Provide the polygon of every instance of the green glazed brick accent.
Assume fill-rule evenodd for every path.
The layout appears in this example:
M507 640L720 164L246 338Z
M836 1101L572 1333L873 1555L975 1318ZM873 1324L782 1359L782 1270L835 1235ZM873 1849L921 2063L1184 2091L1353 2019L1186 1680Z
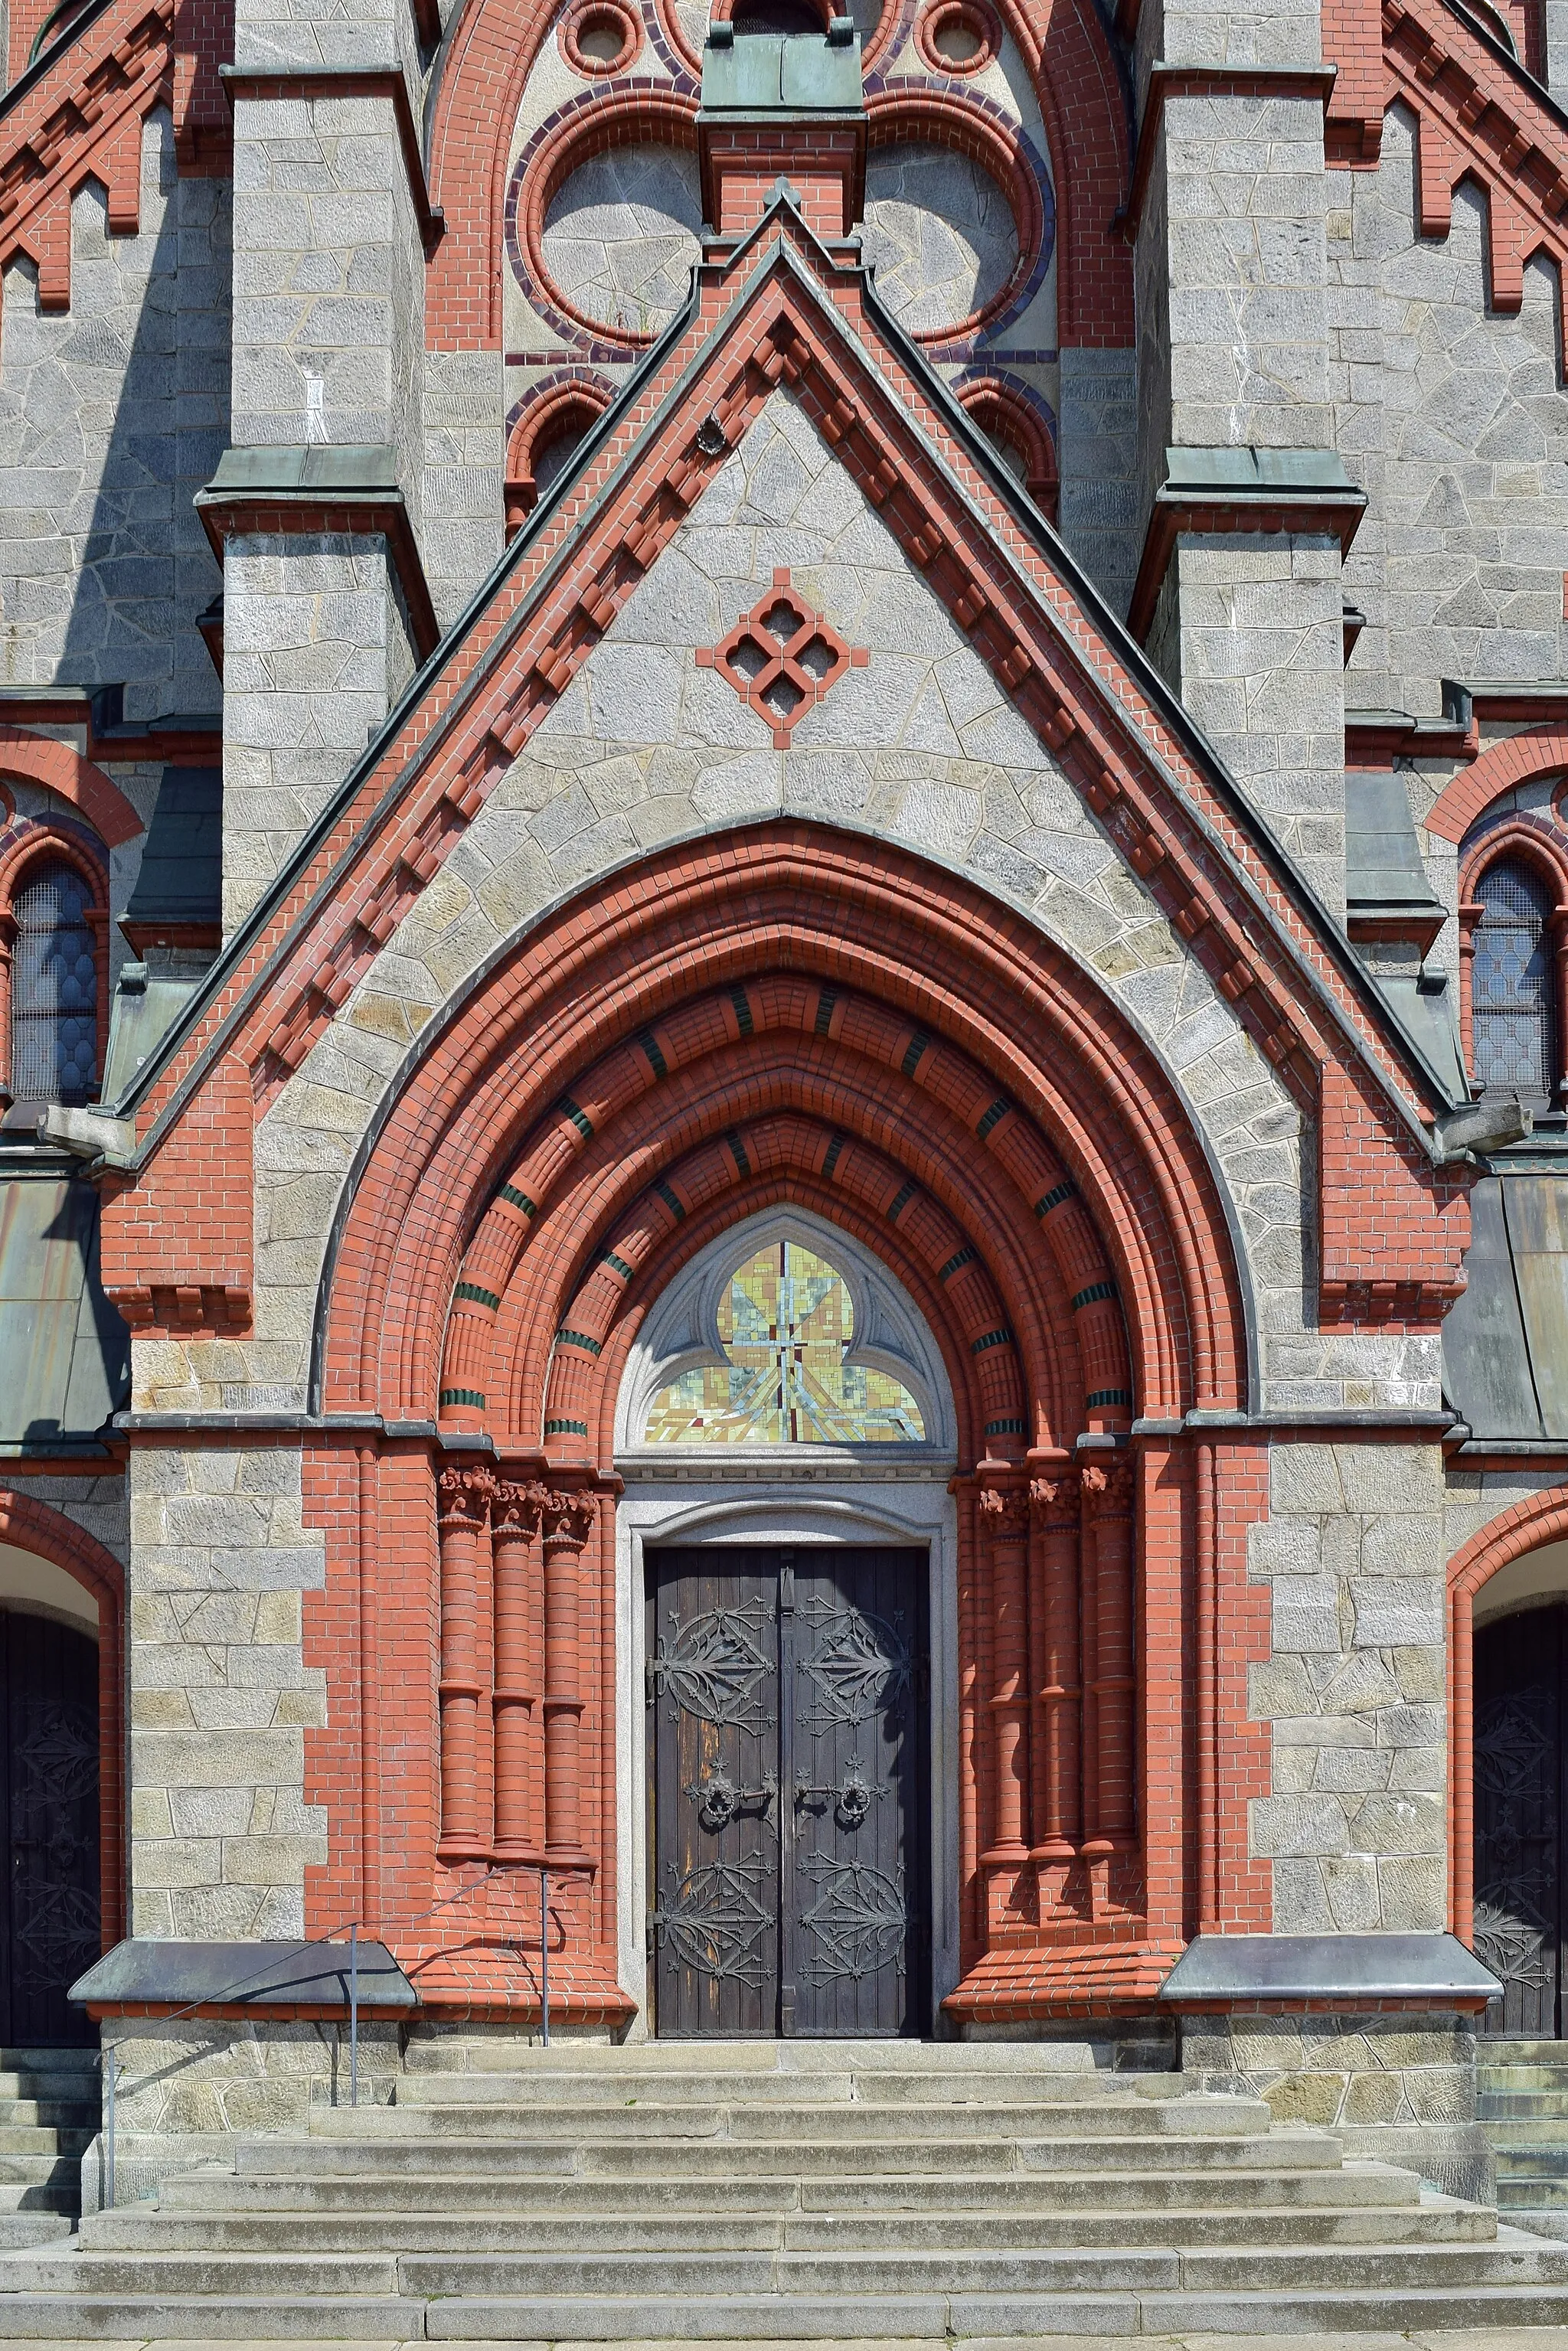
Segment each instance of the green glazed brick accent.
M1012 1334L1009 1329L1003 1327L984 1333L972 1343L971 1354L976 1355L998 1346L1012 1343Z
M839 998L838 991L823 987L820 992L814 1024L814 1033L820 1037L829 1034L832 1019Z
M597 1358L601 1353L601 1343L589 1335L564 1326L558 1331L557 1336L558 1343L568 1344L582 1349Z
M444 1388L438 1392L438 1407L452 1405L469 1406L482 1409L486 1407L487 1398L484 1393L462 1388Z
M752 1011L745 987L737 987L729 990L729 996L741 1036L748 1036L753 1033L754 1024Z
M931 1040L927 1034L918 1033L912 1040L903 1058L902 1068L904 1075L913 1077L922 1058L930 1046Z
M656 1078L663 1079L667 1073L667 1064L660 1048L651 1030L645 1029L638 1034L636 1042L647 1060Z
M559 1106L561 1114L576 1126L583 1137L592 1139L594 1129L592 1123L581 1108L570 1097L563 1097Z
M1074 1195L1078 1187L1070 1178L1059 1185L1041 1197L1034 1208L1037 1218L1042 1219L1054 1209Z
M670 1186L661 1179L655 1182L653 1189L677 1221L684 1221L686 1210Z
M455 1284L455 1298L481 1305L497 1312L501 1302L500 1295L477 1284L465 1280L460 1280Z
M752 1173L749 1160L743 1142L738 1133L732 1130L726 1137L726 1142L738 1172L744 1178Z
M821 1172L824 1178L831 1177L844 1143L848 1139L841 1131L834 1133L823 1161Z
M1071 1297L1071 1305L1075 1311L1090 1304L1103 1301L1114 1299L1117 1295L1114 1284L1108 1280L1103 1280L1088 1286Z
M1086 1398L1086 1408L1124 1406L1130 1408L1133 1401L1131 1391L1117 1388L1091 1392Z
M977 1139L984 1141L998 1124L1009 1113L1013 1105L1003 1096L993 1102L979 1120L976 1131Z
M1004 1417L987 1422L984 1426L984 1434L988 1437L1004 1435L1021 1435L1027 1433L1027 1422L1021 1417Z
M587 1423L573 1419L547 1419L544 1423L544 1433L546 1437L560 1435L575 1435L586 1438L589 1433Z
M530 1218L537 1215L537 1204L524 1193L508 1182L499 1187L498 1197L505 1200Z
M633 1270L630 1264L612 1250L606 1250L601 1261L609 1267L623 1280L632 1279Z
M965 1266L976 1260L977 1253L974 1247L966 1244L938 1270L937 1279L944 1282Z
M906 1181L889 1206L885 1213L889 1221L895 1222L915 1194L916 1187L913 1181Z

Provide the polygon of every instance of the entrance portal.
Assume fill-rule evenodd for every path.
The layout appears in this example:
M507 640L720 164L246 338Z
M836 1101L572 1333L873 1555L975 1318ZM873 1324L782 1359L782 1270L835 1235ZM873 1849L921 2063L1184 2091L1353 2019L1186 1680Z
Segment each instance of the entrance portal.
M653 2021L659 2035L882 2036L920 2032L927 2016L930 1933L927 1555L907 1548L704 1548L648 1553L647 1678Z
M71 1983L99 1957L100 1945L99 1659L96 1641L51 1618L0 1609L0 1690L5 1768L0 1778L5 1845L9 1856L0 1909L0 2038L9 2046L37 2047L96 2042L97 2027L64 1996Z
M1568 1673L1568 1605L1559 1603L1515 1614L1477 1630L1474 1641L1474 1949L1504 1986L1504 2001L1487 2010L1487 2030L1515 2036L1552 2041L1562 2037L1565 1992L1563 1842L1568 1812L1564 1800L1565 1677Z

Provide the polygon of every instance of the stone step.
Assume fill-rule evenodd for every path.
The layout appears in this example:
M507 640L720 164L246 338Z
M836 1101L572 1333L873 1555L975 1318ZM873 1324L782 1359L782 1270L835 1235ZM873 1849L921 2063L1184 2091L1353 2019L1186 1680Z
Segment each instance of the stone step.
M1478 2117L1484 2121L1496 2121L1507 2124L1531 2119L1550 2120L1560 2127L1568 2121L1568 2085L1562 2089L1478 2089Z
M1496 2217L1488 2208L1442 2201L1404 2210L1301 2205L1277 2211L1264 2208L995 2211L943 2210L938 2223L929 2215L871 2209L849 2213L706 2214L699 2224L705 2252L926 2251L937 2233L944 2252L1034 2249L1491 2243L1497 2235ZM694 2241L694 2217L687 2213L556 2215L488 2211L414 2215L395 2210L343 2214L195 2212L140 2207L86 2216L80 2231L83 2250L287 2252L621 2252L677 2251Z
M90 2141L90 2135L83 2135L78 2147L68 2150L52 2146L41 2153L0 2153L0 2186L73 2185L79 2189L80 2150Z
M433 2105L521 2106L560 2110L567 2117L609 2106L653 2104L662 2110L731 2104L738 2094L750 2105L817 2105L843 2103L901 2107L928 2103L936 2110L969 2104L1000 2106L1041 2104L1074 2109L1115 2099L1153 2104L1182 2095L1184 2086L1176 2074L1134 2077L1026 2072L1014 2075L970 2068L922 2071L870 2068L841 2071L768 2071L750 2075L705 2068L665 2077L648 2071L611 2077L604 2072L532 2074L493 2069L403 2074L398 2080L399 2107Z
M892 2129L910 2139L944 2145L974 2138L1159 2136L1166 2133L1248 2134L1268 2128L1272 2114L1263 2100L1218 2095L1167 2099L1116 2098L1074 2105L1050 2101L899 2107L855 2101L814 2105L773 2103L688 2104L631 2098L549 2111L526 2104L446 2103L350 2107L320 2105L310 2113L309 2131L323 2137L516 2137L539 2144L655 2138L671 2142L721 2137L735 2140L796 2144L884 2138Z
M1477 2065L1477 2094L1503 2093L1513 2090L1558 2092L1568 2087L1568 2064L1562 2066L1523 2063L1499 2066Z
M58 2101L28 2095L0 2095L0 2127L21 2126L68 2131L89 2137L99 2126L99 2111L96 2104L89 2107L79 2101Z
M775 2294L859 2300L904 2294L1036 2296L1090 2292L1292 2293L1540 2284L1560 2286L1568 2310L1568 2247L1508 2231L1518 2244L1186 2249L928 2250L914 2252L677 2252L596 2253L248 2252L214 2250L139 2253L50 2250L0 2253L0 2328L10 2294L192 2296L318 2294L321 2298L395 2294L418 2301L607 2296L716 2298Z
M498 2179L487 2172L298 2178L287 2171L279 2178L198 2171L172 2176L162 2184L160 2210L202 2213L403 2211L593 2216L611 2208L621 2213L894 2210L941 2214L952 2210L1001 2213L1100 2210L1108 2196L1102 2172L912 2178L858 2177L803 2183L789 2177L686 2181L658 2178L635 2180ZM1348 2164L1342 2169L1291 2170L1261 2166L1252 2170L1119 2174L1113 2186L1116 2207L1125 2210L1286 2209L1303 2203L1324 2209L1404 2212L1420 2200L1416 2174L1379 2164Z
M569 2039L527 2051L528 2078L557 2073L608 2074L618 2082L642 2074L664 2083L688 2073L748 2076L872 2070L936 2076L957 2072L982 2072L1012 2079L1021 2074L1084 2074L1118 2085L1126 2078L1097 2070L1093 2051L1088 2043L1061 2041L937 2043L902 2039L778 2040L719 2042L705 2038L688 2042L648 2041L616 2045ZM517 2043L444 2034L411 2043L406 2060L409 2074L496 2071L517 2074Z
M1048 2303L1005 2296L895 2296L849 2308L841 2299L771 2295L716 2299L704 2304L622 2297L551 2302L507 2300L459 2301L426 2306L398 2297L345 2297L326 2307L317 2297L219 2297L174 2302L157 2296L15 2295L3 2304L7 2339L269 2341L393 2341L414 2339L421 2325L427 2340L552 2342L840 2342L851 2338L942 2345L948 2335L1131 2336L1163 2334L1405 2334L1426 2328L1488 2327L1507 2342L1518 2329L1563 2325L1568 2304L1555 2290L1523 2287L1479 2292L1199 2294L1083 2294L1054 2297Z
M26 2212L75 2214L79 2201L79 2170L73 2164L69 2179L60 2184L29 2184L0 2183L0 2215Z
M96 2133L92 2127L0 2123L0 2155L57 2153L79 2155Z
M1482 2037L1478 2049L1478 2065L1542 2063L1568 2067L1568 2042L1535 2040L1498 2035Z
M74 2204L70 2211L30 2210L0 2212L0 2252L20 2250L68 2240L72 2232L74 2219Z
M1249 2136L1007 2138L923 2142L917 2139L768 2141L626 2139L576 2145L504 2138L403 2137L383 2132L240 2142L235 2163L246 2174L289 2177L368 2169L425 2171L444 2149L469 2172L486 2168L527 2177L556 2175L581 2178L852 2176L859 2173L1003 2173L1018 2169L1036 2171L1254 2168L1286 2156L1292 2166L1338 2168L1341 2147L1329 2134L1303 2127Z
M1517 2150L1562 2148L1568 2151L1568 2121L1559 2118L1511 2114L1506 2117L1492 2117L1487 2125L1487 2135L1495 2146Z

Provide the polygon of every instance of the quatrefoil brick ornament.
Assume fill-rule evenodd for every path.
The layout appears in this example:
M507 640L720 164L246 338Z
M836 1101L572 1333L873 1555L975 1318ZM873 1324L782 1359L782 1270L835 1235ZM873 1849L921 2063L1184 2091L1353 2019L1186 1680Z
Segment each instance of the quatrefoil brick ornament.
M775 569L772 588L714 648L696 651L696 665L719 669L741 697L772 730L775 748L788 749L795 726L827 694L847 668L866 666L870 655L865 648L853 648L792 589L788 568Z

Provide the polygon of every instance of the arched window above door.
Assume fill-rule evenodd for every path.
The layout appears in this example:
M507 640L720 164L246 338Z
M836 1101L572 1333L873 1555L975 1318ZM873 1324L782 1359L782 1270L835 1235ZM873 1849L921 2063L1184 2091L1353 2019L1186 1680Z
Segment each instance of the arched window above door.
M784 1453L809 1447L873 1448L885 1458L951 1449L955 1414L938 1349L917 1310L890 1272L853 1238L805 1211L783 1210L750 1219L707 1248L677 1279L654 1308L628 1366L618 1411L618 1451L659 1452Z
M1473 900L1479 912L1474 925L1471 981L1472 1074L1477 1086L1492 1092L1516 1092L1524 1099L1544 1104L1555 1099L1561 1066L1552 927L1553 895L1533 864L1520 855L1503 855L1487 867L1474 884Z

